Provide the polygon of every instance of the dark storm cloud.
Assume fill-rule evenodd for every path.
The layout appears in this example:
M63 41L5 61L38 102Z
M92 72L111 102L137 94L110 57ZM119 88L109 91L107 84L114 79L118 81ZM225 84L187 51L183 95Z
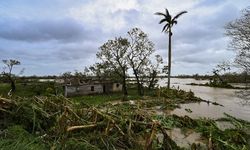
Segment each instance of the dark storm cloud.
M95 55L98 48L101 44L102 43L92 42L89 41L89 42L78 43L70 44L62 46L61 45L55 53L56 57L62 60L77 60L85 58L96 57Z
M6 39L9 40L13 40L29 42L41 42L53 40L61 42L75 42L81 40L86 40L93 39L95 34L95 38L97 34L98 33L100 34L100 32L91 31L89 28L87 31L83 25L76 21L70 18L60 19L37 20L37 19L32 20L24 19L13 19L15 18L10 19L5 18L0 20L0 38Z

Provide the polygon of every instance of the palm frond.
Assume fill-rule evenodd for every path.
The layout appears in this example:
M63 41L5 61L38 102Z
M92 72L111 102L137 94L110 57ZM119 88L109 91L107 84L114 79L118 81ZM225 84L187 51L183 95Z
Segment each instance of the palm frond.
M186 11L181 11L183 12L179 12L172 20L174 21L175 20L182 15L188 12Z
M169 9L165 8L166 14L168 17L170 15L168 10Z
M163 27L162 31L163 33L165 31L166 33L169 28L169 25L171 24L167 24Z
M177 24L177 20L173 20L172 23L172 25Z
M161 15L165 17L167 17L164 13L158 12L156 12L155 15Z
M167 18L163 18L165 19L160 20L159 24L160 24L166 21L167 22L169 23Z

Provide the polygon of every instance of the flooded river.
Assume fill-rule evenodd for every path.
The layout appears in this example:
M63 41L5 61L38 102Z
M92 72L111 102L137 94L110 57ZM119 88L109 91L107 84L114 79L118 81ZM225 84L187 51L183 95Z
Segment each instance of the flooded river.
M250 104L246 105L243 105L244 99L240 98L235 94L241 90L231 89L216 88L201 86L196 86L188 85L186 84L195 83L205 83L209 81L204 80L186 79L182 79L175 78L171 79L171 87L175 87L176 88L178 87L183 90L187 91L192 90L196 96L202 98L202 99L211 101L216 102L223 105L224 107L216 105L209 104L202 102L200 103L182 104L180 109L176 109L171 113L176 114L182 116L187 115L193 118L206 117L212 118L214 119L224 117L224 113L226 113L237 118L239 118L245 120L250 121ZM158 82L160 86L166 86L167 80L168 79L162 79ZM188 112L185 110L189 109L193 112Z

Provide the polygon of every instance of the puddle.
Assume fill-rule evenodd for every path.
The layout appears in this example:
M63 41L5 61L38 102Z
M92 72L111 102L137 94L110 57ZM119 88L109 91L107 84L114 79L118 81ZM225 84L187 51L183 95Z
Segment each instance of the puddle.
M173 114L180 116L184 116L186 115L192 118L192 119L207 118L216 119L224 117L225 108L221 106L217 105L210 104L203 102L199 103L196 103L182 104L181 103L180 108L177 108L170 113ZM188 110L190 111L187 111Z
M188 130L184 133L185 132L182 132L180 128L175 128L171 130L166 131L172 140L176 142L177 145L181 147L190 148L193 143L195 143L195 144L200 146L199 149L206 149L206 146L204 138L203 140L200 133L195 132L192 130Z
M156 115L154 114L163 116L166 115L170 115L172 110L164 109L162 109L162 106L156 106L152 107L144 110L147 110L148 113L152 115Z
M219 129L223 131L227 129L232 129L236 127L231 123L226 121L216 121L216 124Z

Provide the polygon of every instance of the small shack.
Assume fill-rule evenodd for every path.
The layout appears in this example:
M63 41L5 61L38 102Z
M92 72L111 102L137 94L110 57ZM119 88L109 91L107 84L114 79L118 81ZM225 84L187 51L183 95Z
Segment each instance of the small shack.
M74 80L69 80L64 86L64 96L67 97L74 96L87 95L96 94L109 93L122 91L122 84L118 83L119 82L105 81L98 81L88 80L82 81L83 80L78 80L72 79Z

